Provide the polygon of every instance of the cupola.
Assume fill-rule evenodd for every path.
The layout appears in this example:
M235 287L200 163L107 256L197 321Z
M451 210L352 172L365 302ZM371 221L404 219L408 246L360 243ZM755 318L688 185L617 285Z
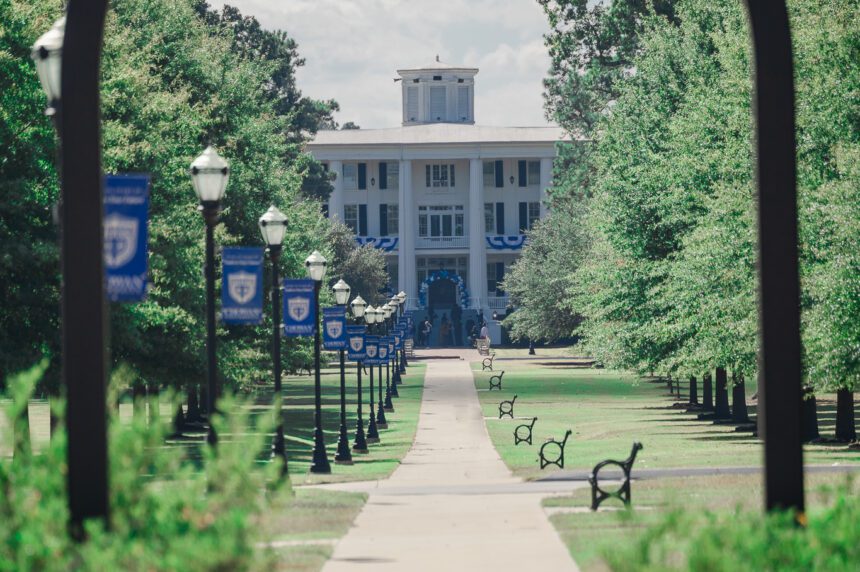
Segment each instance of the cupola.
M433 123L447 123L474 124L474 76L478 73L478 69L452 65L440 61L437 54L435 61L426 66L397 70L402 86L403 126Z

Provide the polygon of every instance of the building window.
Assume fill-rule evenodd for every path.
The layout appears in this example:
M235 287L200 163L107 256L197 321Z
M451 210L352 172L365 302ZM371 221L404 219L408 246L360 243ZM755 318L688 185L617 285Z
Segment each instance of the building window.
M540 186L540 161L528 161L528 186Z
M433 164L425 166L425 180L427 188L453 188L455 185L455 164Z
M465 236L464 209L462 205L453 206L447 205L441 206L418 206L419 234L420 237L460 237Z
M357 164L353 163L344 163L342 167L343 173L343 186L344 190L358 190L358 171Z
M520 160L518 163L518 187L536 186L540 186L540 161L530 161Z
M505 275L505 267L504 262L489 262L487 265L487 287L489 295L503 296L504 292L501 288Z
M499 160L494 161L484 161L483 166L483 187L489 187L504 188L504 172L503 161Z
M440 270L444 270L459 275L464 281L468 282L468 272L467 259L464 257L453 258L441 257L416 257L417 276L419 285L425 280L429 274Z
M354 233L358 234L358 205L344 205L344 222Z
M430 87L429 91L430 99L430 117L431 121L442 121L446 119L447 113L447 100L446 96L447 88L443 86L439 86L437 87Z
M419 102L418 104L419 95L418 86L410 86L406 88L406 114L409 121L417 121L419 113Z
M466 86L458 86L458 116L461 122L468 122L471 118L470 102L471 98L470 87Z
M491 234L495 233L496 228L495 223L495 205L492 203L485 203L484 206L485 230L485 234Z
M387 190L385 189L395 190L399 190L399 162L381 162L379 165L380 190Z
M532 230L536 223L540 218L540 202L520 202L519 205L520 233L530 230Z
M397 204L380 204L380 236L398 236L399 224L398 213L399 209Z

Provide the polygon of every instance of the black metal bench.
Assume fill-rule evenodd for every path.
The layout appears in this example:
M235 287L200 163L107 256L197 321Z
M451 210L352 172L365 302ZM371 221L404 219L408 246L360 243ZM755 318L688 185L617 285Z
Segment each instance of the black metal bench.
M493 371L493 363L496 353L494 352L487 357L483 359L482 364L482 371Z
M494 388L501 390L502 388L502 379L505 372L506 371L502 371L497 374L490 377L489 380L489 389L491 392Z
M499 407L499 419L501 419L504 415L508 415L512 420L514 418L513 411L513 407L516 400L518 396L516 394L511 400L507 400L500 402Z
M572 431L568 428L562 441L558 441L554 439L550 438L542 445L539 452L540 460L540 468L543 469L548 465L553 464L560 468L564 468L564 452L567 440L572 433ZM549 449L551 450L557 447L557 457L553 460L547 458L545 449L550 446L554 446Z
M529 424L522 424L517 426L514 431L515 446L522 442L527 442L530 446L532 443L532 436L533 428L538 418L535 416Z
M630 483L630 473L638 451L642 449L643 445L639 442L634 442L630 455L625 461L606 460L596 465L588 479L592 489L592 501L591 510L596 511L601 503L608 498L615 497L622 501L626 506L630 505L631 496ZM608 492L601 488L598 483L599 471L609 465L617 466L623 471L624 477L623 482L617 491Z

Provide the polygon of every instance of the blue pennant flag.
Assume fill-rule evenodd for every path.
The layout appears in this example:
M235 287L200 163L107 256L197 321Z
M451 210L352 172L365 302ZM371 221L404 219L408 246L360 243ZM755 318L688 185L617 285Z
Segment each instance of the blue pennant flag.
M365 348L366 358L363 360L364 364L372 366L380 364L379 357L379 336L369 336L365 336Z
M345 307L341 306L323 308L323 340L324 348L328 350L342 350L347 348L347 341Z
M136 302L145 299L147 288L149 175L118 174L105 176L103 201L104 207L104 259L107 295L110 301L125 302Z
M310 279L284 279L283 284L283 295L284 335L288 337L294 337L313 336L316 330L316 311L314 301L314 281Z
M348 351L347 358L353 361L362 361L366 358L365 347L365 337L366 327L363 325L356 325L354 326L347 326L346 330L348 343Z
M221 319L224 324L242 324L249 325L262 323L263 315L263 247L224 247L222 251L222 296Z

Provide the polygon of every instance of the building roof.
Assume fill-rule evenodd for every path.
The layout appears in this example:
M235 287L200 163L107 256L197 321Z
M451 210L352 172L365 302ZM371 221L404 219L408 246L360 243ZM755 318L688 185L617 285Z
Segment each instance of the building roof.
M397 70L397 74L434 70L434 71L445 70L452 71L452 70L469 72L476 74L480 71L476 68L450 64L440 61L439 57L437 54L435 61L432 62L423 66L412 68L405 68Z
M314 139L307 144L309 148L333 145L352 145L357 146L378 145L443 144L486 143L551 143L569 139L563 129L558 127L491 127L451 123L436 123L379 129L335 130L319 131Z

